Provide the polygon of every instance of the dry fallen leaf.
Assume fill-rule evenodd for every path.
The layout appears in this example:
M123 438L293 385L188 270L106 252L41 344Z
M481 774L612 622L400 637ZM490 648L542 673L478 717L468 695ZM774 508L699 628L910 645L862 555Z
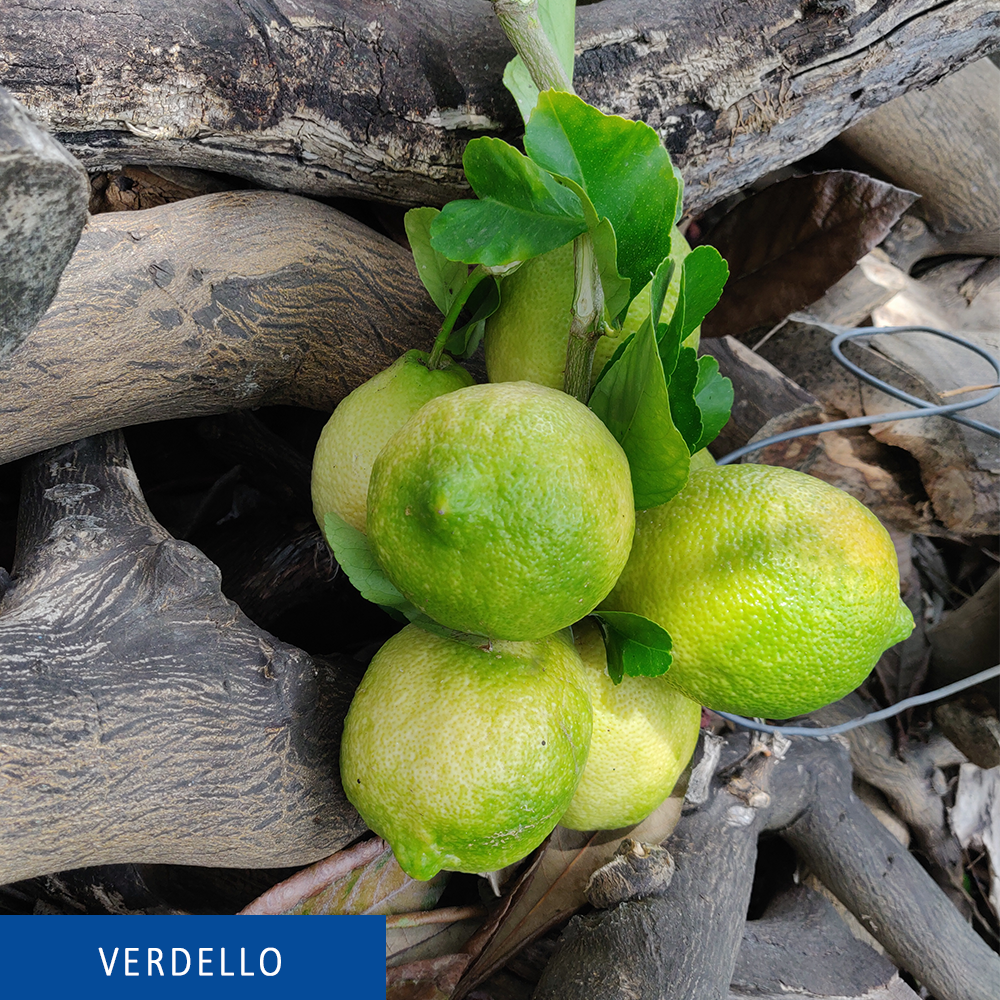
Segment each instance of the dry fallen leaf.
M615 831L581 832L556 827L539 859L531 881L501 921L483 950L465 972L453 999L459 1000L509 961L518 951L552 927L568 918L586 904L585 888L592 873L611 859L623 839L628 836L645 843L661 843L670 835L680 818L685 781L681 780L674 794L643 822L635 826Z
M735 206L706 235L703 241L717 248L728 261L731 277L719 302L702 324L703 337L740 336L748 331L773 325L794 311L814 302L887 235L892 226L917 195L857 172L838 170L790 178L772 185Z

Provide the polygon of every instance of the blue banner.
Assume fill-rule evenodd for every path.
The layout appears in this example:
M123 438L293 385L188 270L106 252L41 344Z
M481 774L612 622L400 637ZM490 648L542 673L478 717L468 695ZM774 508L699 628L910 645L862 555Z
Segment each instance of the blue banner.
M0 962L4 995L72 997L76 1000L152 997L288 997L292 990L321 990L320 996L356 1000L385 1000L385 918L368 916L280 917L187 916L11 916L0 918Z

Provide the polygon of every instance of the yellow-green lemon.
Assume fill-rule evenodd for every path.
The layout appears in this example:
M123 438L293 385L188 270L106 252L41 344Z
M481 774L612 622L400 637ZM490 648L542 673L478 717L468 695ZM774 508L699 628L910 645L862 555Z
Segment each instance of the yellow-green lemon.
M358 688L346 718L341 749L341 777L346 794L371 829L389 842L403 870L416 879L430 879L441 869L486 873L515 862L535 848L552 830L570 802L586 761L591 734L591 707L581 682L581 659L565 633L526 643L495 642L482 647L435 635L410 624L378 651Z
M429 399L472 384L473 378L457 364L450 362L444 368L432 371L425 365L428 355L411 349L390 366L352 391L337 407L322 431L315 452L312 473L312 497L315 517L322 529L327 513L336 514L357 530L365 532L367 494L372 465L378 453L390 437Z
M574 287L573 247L571 243L526 262L502 282L500 308L486 322L484 344L487 373L491 382L526 380L561 390L563 383ZM636 330L649 312L648 293L641 292L633 300L621 330L617 335L600 337L595 353L593 373L595 379L623 338ZM671 257L677 266L666 293L663 311L667 317L671 316L679 293L680 263L691 249L675 227L671 247ZM690 346L697 346L698 334L696 330L686 342Z
M608 674L605 646L600 631L591 618L574 626L574 640L584 666L583 676L593 711L593 732L588 760L575 794L559 825L578 830L616 829L640 822L666 799L692 756L700 730L701 706L673 689L663 677L626 677L616 686Z
M374 463L368 497L368 534L374 556L388 577L407 599L438 622L459 631L518 641L541 638L584 617L607 595L628 559L635 519L629 466L623 450L592 411L565 393L527 382L474 385L429 401L387 443Z
M847 493L803 473L778 467L739 465L694 471L682 491L667 504L639 513L631 558L603 608L639 613L667 628L673 639L673 663L665 679L680 692L707 707L746 715L781 719L812 710L846 695L866 677L883 651L908 636L914 623L900 597L896 554L887 532L874 515Z

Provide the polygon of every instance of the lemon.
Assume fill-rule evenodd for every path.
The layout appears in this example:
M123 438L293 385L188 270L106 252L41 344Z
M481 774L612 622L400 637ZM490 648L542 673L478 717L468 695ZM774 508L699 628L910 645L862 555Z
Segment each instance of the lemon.
M372 464L387 440L430 398L473 384L473 379L463 368L452 362L442 369L431 371L426 366L427 354L411 349L390 366L352 391L337 407L322 431L315 452L312 473L312 498L315 517L322 529L327 513L335 513L358 531L365 531L367 494Z
M551 831L570 802L586 760L592 728L590 703L581 683L582 664L565 633L526 643L497 642L479 647L409 626L386 642L373 659L355 695L346 718L341 749L341 776L346 795L372 830L389 842L401 867L413 878L427 880L443 869L485 873L515 862L535 848Z
M583 676L593 711L593 735L584 772L571 803L559 824L574 830L613 830L640 822L667 798L694 752L700 730L701 706L675 691L663 677L626 677L616 686L608 675L606 652L600 630L590 618L574 626L574 641L584 666Z
M485 322L484 349L488 378L493 382L527 380L561 390L563 383L574 288L573 247L571 243L526 262L502 282L500 308ZM643 291L633 299L621 330L613 336L601 336L595 352L593 374L595 380L623 338L636 331L649 312L649 292ZM677 265L665 296L664 315L669 319L679 295L680 263L691 250L683 236L674 228L670 256ZM691 346L697 346L698 334L697 330L684 342Z
M459 631L518 641L537 639L568 626L590 612L609 592L627 560L633 534L635 513L628 460L613 436L589 409L565 393L527 382L475 385L430 400L387 443L374 463L368 497L368 534L373 553L387 576L407 599L437 622Z
M783 719L818 708L849 693L866 677L883 651L908 636L914 623L900 597L896 554L887 532L875 516L849 494L804 473L777 467L743 465L693 471L683 490L667 504L639 513L631 558L603 608L639 613L667 628L673 639L673 663L665 678L682 694L711 708L752 716Z

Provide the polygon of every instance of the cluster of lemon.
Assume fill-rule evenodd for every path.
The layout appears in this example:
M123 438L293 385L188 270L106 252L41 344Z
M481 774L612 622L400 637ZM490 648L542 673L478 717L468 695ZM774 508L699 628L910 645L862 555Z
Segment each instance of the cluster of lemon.
M668 795L694 749L702 705L781 719L839 698L862 680L884 648L907 635L913 623L899 596L895 552L884 528L860 503L820 481L789 470L756 466L717 468L708 460L672 502L635 514L628 459L612 435L588 408L560 390L568 324L548 317L530 288L554 262L541 258L522 267L522 295L505 288L507 303L488 325L486 351L491 384L479 385L457 364L430 371L421 352L410 352L342 401L322 433L313 467L314 508L321 526L331 512L364 533L381 570L412 605L455 634L444 635L410 624L386 643L374 658L347 714L340 770L346 794L372 829L388 840L405 872L427 879L442 868L483 873L527 855L559 822L574 829L614 829L638 822ZM674 663L666 675L610 681L601 631L586 616L597 608L638 613L664 626L672 635ZM516 303L532 302L533 336L526 340ZM554 299L553 312L567 318L572 280ZM572 262L556 261L555 277L572 275Z

